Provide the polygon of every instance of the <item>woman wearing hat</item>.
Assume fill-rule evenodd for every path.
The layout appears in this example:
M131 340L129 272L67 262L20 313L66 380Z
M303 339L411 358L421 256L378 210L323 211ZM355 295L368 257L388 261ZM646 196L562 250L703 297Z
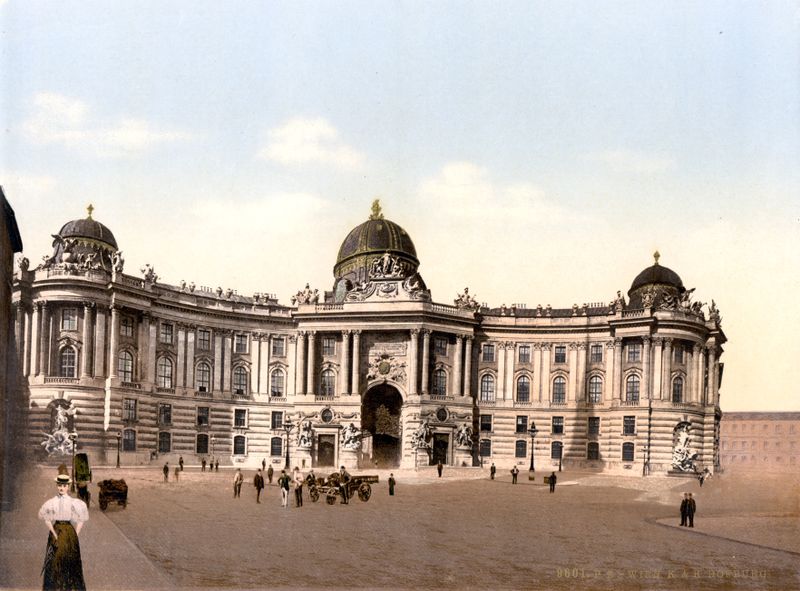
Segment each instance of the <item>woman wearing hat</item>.
M43 504L38 515L46 524L50 532L43 569L43 590L64 589L85 590L78 535L84 523L88 518L88 509L83 501L69 496L68 491L71 481L65 465L61 465L56 480L58 494Z

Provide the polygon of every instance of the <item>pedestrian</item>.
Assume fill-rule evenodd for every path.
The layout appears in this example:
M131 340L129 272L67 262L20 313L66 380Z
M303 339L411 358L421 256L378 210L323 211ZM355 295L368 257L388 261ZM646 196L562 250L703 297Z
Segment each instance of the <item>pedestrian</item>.
M288 501L289 491L290 479L285 470L282 470L277 482L278 485L281 491L281 501L283 507L288 507Z
M163 470L164 482L168 482L169 474L169 469L168 462L166 462L163 468Z
M344 465L340 466L339 481L339 489L342 496L342 504L349 504L348 486L347 486L350 480L350 475L346 470Z
M688 493L684 493L683 498L680 505L680 511L681 519L680 526L687 526L688 497Z
M437 466L438 477L441 478L443 470L443 465L441 461L438 461Z
M496 467L494 463L492 463L490 470L490 476L491 480L494 480L495 479L496 471Z
M183 471L184 469L184 460L182 456L183 455L179 456L179 465L180 471Z
M555 472L553 471L549 477L549 481L550 493L554 493L557 479Z
M201 461L201 471L205 473L207 462L205 458L204 457Z
M394 496L395 487L396 485L396 481L393 475L393 473L390 473L390 476L388 480L389 488L389 494L390 496Z
M518 468L515 465L510 472L511 472L512 478L512 484L517 484L517 479L519 472Z
M254 478L253 484L257 492L257 503L260 503L260 496L262 491L264 487L264 480L260 470L258 470Z
M274 470L271 464L267 470L267 476L268 482L271 486L273 479Z
M88 508L83 501L70 497L68 493L71 482L66 465L61 464L56 480L57 495L44 503L38 513L38 518L44 521L49 531L44 563L42 571L43 579L43 589L66 589L85 590L81 556L78 536L84 524L89 519Z
M692 497L692 493L688 493L687 519L688 517L688 527L693 528L694 526L693 522L694 520L694 516L696 512L696 504L694 498Z
M218 472L219 470L219 460L218 457L215 461L214 468L215 472Z
M234 492L234 498L240 497L241 489L243 480L243 476L240 468L237 468L236 472L234 476L233 484Z
M266 468L266 458L262 459L262 470L265 470Z
M178 482L179 480L180 468L179 466L176 466L174 470L174 476L175 482Z
M298 467L295 467L292 478L294 487L295 501L296 507L303 507L302 491L303 481L303 477Z

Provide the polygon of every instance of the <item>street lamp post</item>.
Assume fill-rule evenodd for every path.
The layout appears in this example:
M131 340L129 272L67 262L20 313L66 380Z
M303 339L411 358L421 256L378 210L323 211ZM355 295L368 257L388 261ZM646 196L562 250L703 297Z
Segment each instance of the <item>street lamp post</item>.
M211 458L212 462L214 461L215 453L215 439L216 439L214 435L212 435L210 439L211 439Z
M647 475L648 463L648 447L649 446L645 445L642 447L643 459L643 470L642 475L643 477Z
M122 435L121 432L117 432L116 436L117 442L116 468L120 468L120 444Z
M530 471L533 472L535 471L534 457L535 449L535 437L538 431L535 425L535 422L531 421L531 426L529 430L529 433L531 437L531 452Z
M288 470L290 467L290 462L289 441L290 433L293 428L293 424L289 421L284 423L283 427L286 433L286 441L285 446L286 444L285 455L285 468Z
M68 436L71 442L72 454L72 458L71 481L70 490L74 493L76 489L75 480L75 460L76 450L78 435L76 431L74 431Z

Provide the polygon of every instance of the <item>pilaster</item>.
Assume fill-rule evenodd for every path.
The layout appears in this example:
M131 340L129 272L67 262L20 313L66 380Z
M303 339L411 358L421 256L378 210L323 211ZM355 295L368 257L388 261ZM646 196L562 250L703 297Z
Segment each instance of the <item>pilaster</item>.
M464 382L462 395L465 397L471 397L472 355L473 336L467 336L465 346Z

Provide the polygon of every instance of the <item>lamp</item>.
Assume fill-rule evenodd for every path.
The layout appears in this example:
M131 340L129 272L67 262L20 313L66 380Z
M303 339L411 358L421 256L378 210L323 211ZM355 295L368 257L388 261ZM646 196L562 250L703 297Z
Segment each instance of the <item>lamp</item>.
M287 421L283 423L283 427L286 433L286 438L285 461L285 468L288 470L290 467L289 439L290 434L294 426L291 421Z
M534 459L535 447L535 437L538 431L535 425L535 422L531 421L531 426L529 430L529 433L531 437L531 457L530 468L529 468L531 472L535 471Z
M72 460L71 481L70 488L71 492L75 492L76 488L75 481L75 458L78 434L75 430L69 434L69 440L71 441L72 455Z
M120 468L120 443L122 435L121 431L116 433L117 445L116 466L116 468Z

